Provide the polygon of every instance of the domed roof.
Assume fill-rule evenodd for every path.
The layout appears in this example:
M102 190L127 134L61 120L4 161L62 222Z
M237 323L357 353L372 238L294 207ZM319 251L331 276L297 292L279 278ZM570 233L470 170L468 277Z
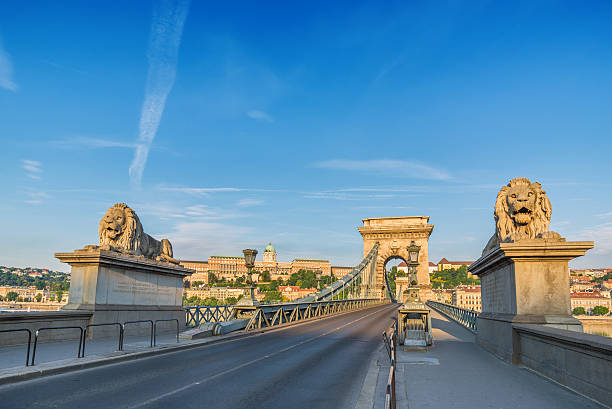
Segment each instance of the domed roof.
M275 249L275 248L270 242L265 248L264 252L276 252Z

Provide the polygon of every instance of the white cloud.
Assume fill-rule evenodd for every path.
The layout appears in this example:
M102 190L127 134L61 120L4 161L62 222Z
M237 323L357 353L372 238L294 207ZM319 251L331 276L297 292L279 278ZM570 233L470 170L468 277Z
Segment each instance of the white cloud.
M64 148L84 148L88 149L105 148L135 148L139 145L135 143L130 143L101 138L87 137L78 136L76 137L67 138L49 142L53 145Z
M256 206L263 205L264 201L262 200L245 198L240 200L236 203L237 206L244 207Z
M355 194L347 193L339 191L321 191L319 192L309 192L303 193L303 197L307 199L328 199L346 201L355 201L377 199L390 199L395 195L387 194Z
M242 248L253 244L248 242L243 239L250 231L248 228L210 222L183 222L179 223L175 226L173 231L160 236L166 237L172 242L175 257L185 259L201 259L206 260L209 256L217 254L240 254Z
M204 188L186 187L159 187L159 189L163 191L167 191L178 192L196 196L205 195L209 193L228 192L238 192L243 190L239 188L229 187Z
M274 118L269 114L263 111L257 110L251 110L246 113L246 114L249 118L257 120L266 121L264 122L272 123L274 122Z
M0 41L0 87L4 88L11 91L17 91L18 87L13 78L13 68L10 56L3 48Z
M41 191L35 192L36 191L31 191L26 193L28 195L29 199L25 200L25 203L30 204L40 204L44 201L42 200L51 197L46 193Z
M37 180L41 178L40 174L42 173L42 163L37 161L31 160L27 160L23 159L22 162L21 167L26 170L26 175L31 178Z
M585 229L579 233L578 238L584 240L595 241L595 248L589 252L589 254L598 255L603 255L612 254L612 222L602 223Z
M400 160L385 159L371 160L354 160L334 159L315 163L313 166L320 168L350 171L355 171L365 173L377 174L388 177L444 180L452 178L447 172L419 163Z
M189 8L189 0L160 0L155 7L151 29L148 53L149 66L145 90L145 98L143 102L139 127L139 134L138 143L132 163L129 169L130 178L133 185L139 187L141 183L143 171L147 161L149 150L154 139L164 110L167 97L173 86L176 75L176 66L178 58L178 53L184 24Z

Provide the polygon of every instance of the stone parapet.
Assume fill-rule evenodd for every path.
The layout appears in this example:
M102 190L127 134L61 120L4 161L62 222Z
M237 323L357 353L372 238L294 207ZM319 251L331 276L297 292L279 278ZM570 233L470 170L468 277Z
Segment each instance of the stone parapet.
M520 324L513 325L517 355L515 363L525 366L547 377L603 404L608 405L612 402L612 339L595 335L586 334L538 325Z
M0 313L0 330L6 330L26 328L32 331L32 343L34 340L34 334L37 329L44 327L52 327L73 326L84 327L90 323L93 315L93 311L41 311L37 312L6 312ZM77 330L54 330L41 332L40 338L39 342L46 342L72 340L78 340L81 333ZM11 332L9 333L0 333L0 346L18 345L27 343L27 332Z

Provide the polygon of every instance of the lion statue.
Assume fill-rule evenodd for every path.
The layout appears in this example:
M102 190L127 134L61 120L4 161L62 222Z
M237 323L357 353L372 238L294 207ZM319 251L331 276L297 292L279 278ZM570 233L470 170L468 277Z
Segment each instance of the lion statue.
M129 207L124 203L118 203L110 207L100 222L99 227L100 248L140 256L159 261L164 261L177 264L180 262L173 258L173 251L170 241L166 239L159 241L144 232L140 221L134 210Z
M496 231L483 251L483 255L503 242L513 242L524 239L558 239L562 237L557 233L549 230L551 215L551 204L540 184L536 182L532 183L526 178L516 178L509 181L507 185L502 187L497 197L494 209L494 216L496 223Z

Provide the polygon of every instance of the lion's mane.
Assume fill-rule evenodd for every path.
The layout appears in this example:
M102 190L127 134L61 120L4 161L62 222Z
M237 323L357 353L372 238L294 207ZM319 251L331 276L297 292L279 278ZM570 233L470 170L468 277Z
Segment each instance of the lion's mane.
M523 239L535 239L539 238L554 239L562 237L557 233L549 230L552 210L550 201L542 188L540 183L536 182L531 183L529 179L525 178L516 178L511 180L508 184L502 187L497 196L494 208L494 215L496 226L495 234L491 238L483 251L483 255L500 243L507 242L512 242ZM512 217L508 204L508 195L511 189L518 186L524 186L536 195L535 207L532 213L530 222L525 225L519 225Z
M507 196L510 188L519 185L524 185L533 191L536 195L536 206L531 223L527 224L521 231L526 238L534 239L543 233L549 231L549 227L551 218L551 204L544 190L542 190L541 184L537 182L531 183L529 179L525 178L514 178L507 185L502 187L497 197L494 209L494 216L496 223L496 233L500 242L504 242L513 236L519 229L516 225L510 214L507 202Z

